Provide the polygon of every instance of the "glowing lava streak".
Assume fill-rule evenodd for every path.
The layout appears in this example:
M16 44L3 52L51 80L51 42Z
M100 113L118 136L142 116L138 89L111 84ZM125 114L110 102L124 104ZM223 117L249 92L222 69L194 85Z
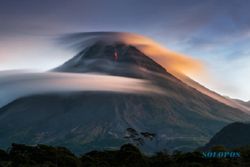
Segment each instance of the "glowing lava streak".
M114 60L117 61L118 61L118 53L115 49L114 56Z

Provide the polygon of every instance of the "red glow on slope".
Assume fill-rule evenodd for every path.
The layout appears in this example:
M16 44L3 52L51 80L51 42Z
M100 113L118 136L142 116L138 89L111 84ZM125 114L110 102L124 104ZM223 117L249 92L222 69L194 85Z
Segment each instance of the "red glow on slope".
M115 49L114 56L114 60L117 61L118 61L118 54L116 50Z

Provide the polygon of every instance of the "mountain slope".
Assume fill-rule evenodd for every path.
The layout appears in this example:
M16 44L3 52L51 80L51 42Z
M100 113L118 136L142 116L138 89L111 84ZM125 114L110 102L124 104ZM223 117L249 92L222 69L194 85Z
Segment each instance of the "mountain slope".
M182 74L178 73L174 73L174 77L175 76L182 81L192 87L196 89L200 92L218 101L219 102L229 106L235 108L239 109L249 114L250 112L250 103L245 102L238 100L233 99L225 97L203 86L197 82L186 76Z
M116 45L105 47L105 42L99 42L96 43L89 48L82 51L74 58L65 63L61 66L52 71L67 72L91 72L95 71L100 72L106 72L110 74L114 75L118 73L118 75L124 75L124 70L120 66L131 66L131 64L135 66L139 66L149 70L166 74L165 69L148 57L132 46L128 46L131 49L127 49L127 46L121 43ZM245 112L250 113L250 107L245 103L231 99L225 97L215 92L210 90L196 82L190 78L180 73L173 73L173 75L188 85L196 89L202 93L214 99L231 107L239 109ZM117 52L119 56L115 64L113 63L115 60L114 53ZM127 54L132 55L132 56L122 56ZM117 72L122 69L122 73L121 73ZM133 75L136 70L132 71ZM134 57L133 55L138 55ZM116 71L113 70L116 69Z
M190 150L204 144L220 129L227 124L236 121L250 121L249 115L235 108L230 107L219 102L203 94L182 82L169 73L163 68L134 47L123 44L108 44L100 42L89 47L58 68L53 69L53 71L62 72L74 72L81 73L90 72L146 79L162 89L162 94L149 94L145 95L110 93L112 92L79 92L36 95L22 98L15 101L0 109L0 147L8 146L13 142L31 144L42 143L67 146L76 152L81 152L96 149L118 147L123 143L128 142L123 138L126 128L130 127L140 131L146 131L158 134L156 140L145 144L144 149L152 152L166 148L171 150L175 149Z
M230 99L233 100L242 105L246 107L250 108L250 101L247 101L247 102L237 99Z

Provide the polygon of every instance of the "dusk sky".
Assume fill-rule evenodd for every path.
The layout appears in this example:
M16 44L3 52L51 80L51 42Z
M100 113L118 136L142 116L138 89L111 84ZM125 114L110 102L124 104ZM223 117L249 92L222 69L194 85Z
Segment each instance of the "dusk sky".
M97 31L107 31L130 32L147 36L169 49L197 59L203 62L208 74L207 79L199 80L199 78L193 78L209 88L224 95L245 100L250 100L250 46L250 1L246 0L97 0L0 0L0 70L26 69L47 70L59 65L74 55L72 51L56 44L55 38L66 33Z

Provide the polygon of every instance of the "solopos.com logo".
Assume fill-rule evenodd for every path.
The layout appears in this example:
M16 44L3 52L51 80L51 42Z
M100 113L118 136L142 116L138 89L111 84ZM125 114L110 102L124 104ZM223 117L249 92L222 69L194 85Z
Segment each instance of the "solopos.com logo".
M202 152L203 157L206 158L239 158L240 156L240 152Z

